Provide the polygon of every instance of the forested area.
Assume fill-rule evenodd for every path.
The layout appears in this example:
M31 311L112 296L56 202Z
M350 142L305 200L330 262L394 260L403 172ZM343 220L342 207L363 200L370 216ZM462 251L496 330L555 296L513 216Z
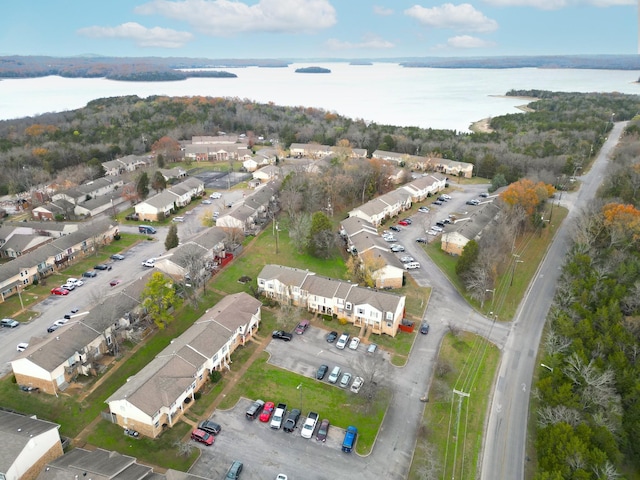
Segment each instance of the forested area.
M167 136L176 140L188 140L195 135L212 135L221 130L227 132L253 132L267 139L276 139L284 150L293 142L336 145L340 142L354 148L364 148L370 153L378 149L414 155L434 155L453 160L474 163L477 176L492 178L499 173L508 184L524 177L555 184L559 175L573 175L576 167L589 160L592 153L600 147L610 127L613 111L617 120L631 119L640 109L640 98L632 95L560 93L520 91L510 93L528 97L544 97L530 104L531 112L494 117L491 122L492 133L461 133L453 131L383 125L345 117L316 108L284 107L234 98L152 96L144 99L134 96L101 99L90 102L86 107L72 111L0 122L0 193L16 193L59 177L78 179L78 175L90 176L93 170L78 167L99 163L129 154L145 154L158 139Z
M599 193L599 201L582 214L574 230L573 245L566 261L549 317L544 343L543 369L535 391L538 400L536 449L538 454L538 470L535 479L593 479L636 478L640 467L640 213L638 209L637 187L639 178L640 129L635 120L629 125L613 159L611 171Z

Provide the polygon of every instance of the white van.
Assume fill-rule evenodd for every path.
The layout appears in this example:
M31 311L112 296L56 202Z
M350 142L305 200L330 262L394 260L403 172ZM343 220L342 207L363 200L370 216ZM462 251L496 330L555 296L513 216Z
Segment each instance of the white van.
M419 269L420 267L420 263L418 262L410 262L405 264L404 263L404 268L408 270L413 269Z
M328 382L334 384L337 382L341 372L341 370L339 366L335 366L332 371L328 378Z

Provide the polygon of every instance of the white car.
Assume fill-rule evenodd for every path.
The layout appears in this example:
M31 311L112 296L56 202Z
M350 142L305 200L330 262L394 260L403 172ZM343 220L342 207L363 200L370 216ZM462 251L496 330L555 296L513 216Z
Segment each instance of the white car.
M408 270L413 269L419 269L420 267L420 263L418 262L412 262L404 264L404 268Z
M219 192L213 192L210 196L211 199L220 199L222 196L223 195Z
M73 291L76 287L77 286L73 283L70 283L68 282L64 284L59 288L65 289L69 291Z
M360 339L357 337L353 337L350 342L349 347L350 349L355 350L357 349L360 343Z
M426 232L428 235L434 236L436 236L441 232L438 232L434 230L430 230Z
M202 201L202 204L206 205L210 205L212 204L211 200L207 199L206 199Z
M176 222L184 222L184 217L182 216L177 216L173 218L173 221Z
M442 194L441 196L447 200L451 200L453 198L447 194Z
M415 260L413 257L409 256L404 256L400 258L400 261L403 263L407 263L415 261Z
M142 266L152 268L155 266L155 258L152 258L148 259L143 262L142 261Z
M17 352L23 352L28 347L28 343L24 342L22 342L17 345Z
M439 226L435 225L431 227L431 230L438 232L442 232L443 230L443 228Z
M77 287L83 286L84 284L85 283L81 280L73 278L68 278L66 284L72 284L76 286Z
M364 382L363 378L358 376L354 379L353 383L350 388L351 392L355 393L359 392Z
M421 206L423 207L419 207L418 212L423 213L429 213L430 209L427 207Z
M347 343L349 340L349 334L345 333L343 333L339 338L336 343L336 347L339 349L343 349L346 347Z

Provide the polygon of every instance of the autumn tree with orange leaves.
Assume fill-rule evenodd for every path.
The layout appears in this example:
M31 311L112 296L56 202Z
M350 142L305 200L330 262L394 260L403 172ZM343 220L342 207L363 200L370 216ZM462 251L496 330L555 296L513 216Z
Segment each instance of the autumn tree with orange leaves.
M175 140L167 136L162 137L151 146L151 150L157 155L162 155L164 159L173 162L177 161L181 158L180 151L180 144Z
M530 180L525 178L511 184L504 190L500 197L509 207L521 206L528 215L532 215L538 210L544 202L554 194L555 188L551 185L541 182L535 183Z
M631 246L637 243L640 238L640 211L630 204L610 203L603 206L604 225L608 229L610 240L610 246L622 247L623 245Z

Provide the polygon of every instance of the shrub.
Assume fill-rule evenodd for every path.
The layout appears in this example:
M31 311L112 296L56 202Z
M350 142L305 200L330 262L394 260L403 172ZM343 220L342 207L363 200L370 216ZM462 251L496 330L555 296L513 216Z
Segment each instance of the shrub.
M217 383L222 377L222 373L221 375L220 371L215 370L211 372L210 376L209 376L212 383Z

